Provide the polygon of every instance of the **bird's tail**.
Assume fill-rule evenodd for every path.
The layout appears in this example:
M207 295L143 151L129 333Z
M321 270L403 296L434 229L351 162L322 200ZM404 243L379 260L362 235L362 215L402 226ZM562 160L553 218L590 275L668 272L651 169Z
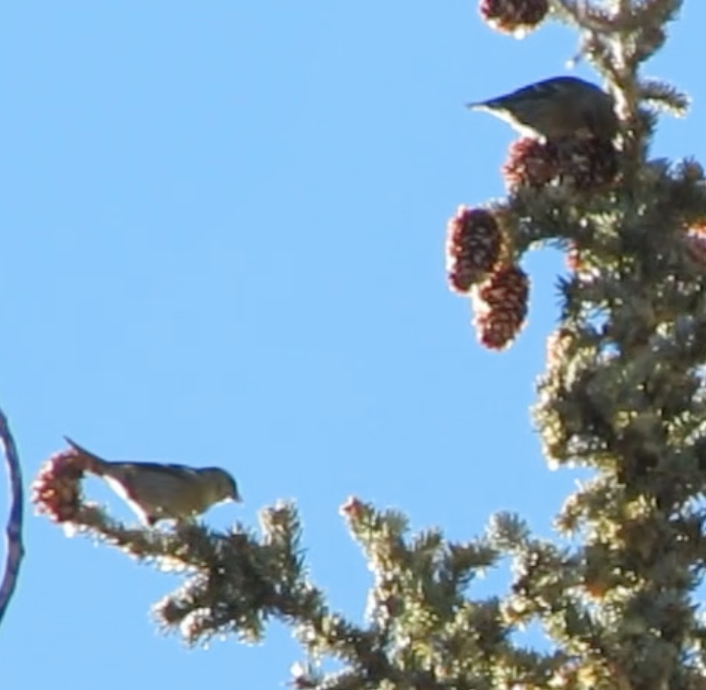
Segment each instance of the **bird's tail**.
M99 476L103 476L109 468L110 463L84 448L65 435L65 440L73 450L85 460L85 470Z

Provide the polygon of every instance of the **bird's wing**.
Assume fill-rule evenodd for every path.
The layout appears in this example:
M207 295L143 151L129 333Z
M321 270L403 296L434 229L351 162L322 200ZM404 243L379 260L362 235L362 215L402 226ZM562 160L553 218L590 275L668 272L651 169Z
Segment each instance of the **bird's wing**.
M527 99L549 100L562 93L579 93L585 89L600 89L591 83L572 76L562 76L546 79L520 88L506 95L488 102L488 104L498 104L510 98L514 101L519 101Z
M198 475L197 469L185 465L177 464L163 463L148 461L134 462L124 464L129 465L137 471L150 471L162 475L166 475L184 483L189 483L191 478Z

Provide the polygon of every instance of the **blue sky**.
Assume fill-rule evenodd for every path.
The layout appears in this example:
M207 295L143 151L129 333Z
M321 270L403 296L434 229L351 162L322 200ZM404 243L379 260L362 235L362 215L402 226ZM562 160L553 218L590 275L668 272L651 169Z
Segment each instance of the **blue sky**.
M514 135L501 121L465 110L462 105L561 72L576 46L574 34L552 25L519 42L492 32L477 19L475 2L298 3L282 2L39 2L28 0L3 7L0 44L0 188L2 192L2 406L11 420L28 482L66 434L107 457L224 465L237 476L246 504L213 509L207 522L223 526L235 517L256 524L258 509L281 498L295 499L301 511L313 579L329 593L333 605L359 620L364 609L369 574L337 511L349 495L407 511L416 529L438 524L454 539L479 534L493 510L516 509L543 535L574 480L568 473L547 471L528 414L548 335L557 317L554 283L563 261L555 252L535 252L523 262L533 279L529 325L510 352L498 355L476 345L468 305L445 287L443 251L445 222L459 203L478 203L504 192L498 169ZM197 682L247 688L279 688L298 653L286 630L275 624L265 645L250 649L227 639L204 651L185 651L177 639L158 635L147 613L151 604L178 584L178 579L137 565L117 552L82 538L66 539L59 528L27 511L26 556L18 591L0 631L3 677L10 686L121 690L129 684L193 688ZM691 1L672 31L672 41L645 73L670 79L695 97L687 120L665 120L654 150L660 155L705 157L706 86L700 69L706 4ZM129 519L128 511L96 481L87 491ZM8 510L4 490L0 495L2 521Z

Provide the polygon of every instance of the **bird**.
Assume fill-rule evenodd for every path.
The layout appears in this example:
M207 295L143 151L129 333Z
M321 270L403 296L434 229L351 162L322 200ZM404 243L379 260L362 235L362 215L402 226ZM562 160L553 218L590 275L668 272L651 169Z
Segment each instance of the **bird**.
M619 121L615 111L615 103L613 97L595 84L573 76L557 76L537 82L492 99L465 104L470 109L488 112L505 121L522 135L553 140L569 137L584 138L594 138L605 141L612 141L619 130Z
M68 437L64 437L71 448L85 460L86 470L101 477L133 510L144 525L151 527L161 520L185 521L203 513L213 505L227 501L242 502L236 481L228 471L218 467L195 468L183 465L152 462L108 461L87 450Z

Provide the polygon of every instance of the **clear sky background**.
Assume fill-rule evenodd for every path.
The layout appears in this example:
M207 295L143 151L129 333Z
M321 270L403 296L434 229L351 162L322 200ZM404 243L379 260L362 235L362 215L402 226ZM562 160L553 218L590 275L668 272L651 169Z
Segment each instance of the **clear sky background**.
M337 511L349 495L407 511L416 529L438 524L454 539L479 534L494 510L516 509L544 536L574 477L546 469L529 416L534 382L543 365L545 339L557 319L556 276L564 267L558 253L540 250L524 259L533 281L529 325L511 350L497 355L476 344L468 304L446 289L443 252L445 223L459 203L475 204L504 193L499 170L514 134L501 121L463 109L464 102L494 95L564 71L577 43L575 35L553 24L518 42L491 31L477 17L476 2L183 2L179 0L24 2L6 3L0 13L0 221L2 229L0 399L17 439L27 484L66 434L106 457L224 465L238 478L246 504L217 507L206 516L209 524L225 526L236 517L256 525L258 510L282 498L295 499L301 511L313 580L327 591L333 605L360 620L370 576ZM0 632L0 673L7 688L88 689L234 687L256 690L280 687L298 653L286 630L275 624L265 645L250 649L228 638L206 650L185 651L178 639L158 635L147 611L180 580L136 564L121 553L82 538L71 538L27 507L26 556L17 593ZM691 0L647 74L671 79L695 97L689 119L663 121L655 154L706 158L706 81L703 73L706 2ZM96 481L86 490L131 521L129 512ZM1 520L7 515L6 494L0 492Z

